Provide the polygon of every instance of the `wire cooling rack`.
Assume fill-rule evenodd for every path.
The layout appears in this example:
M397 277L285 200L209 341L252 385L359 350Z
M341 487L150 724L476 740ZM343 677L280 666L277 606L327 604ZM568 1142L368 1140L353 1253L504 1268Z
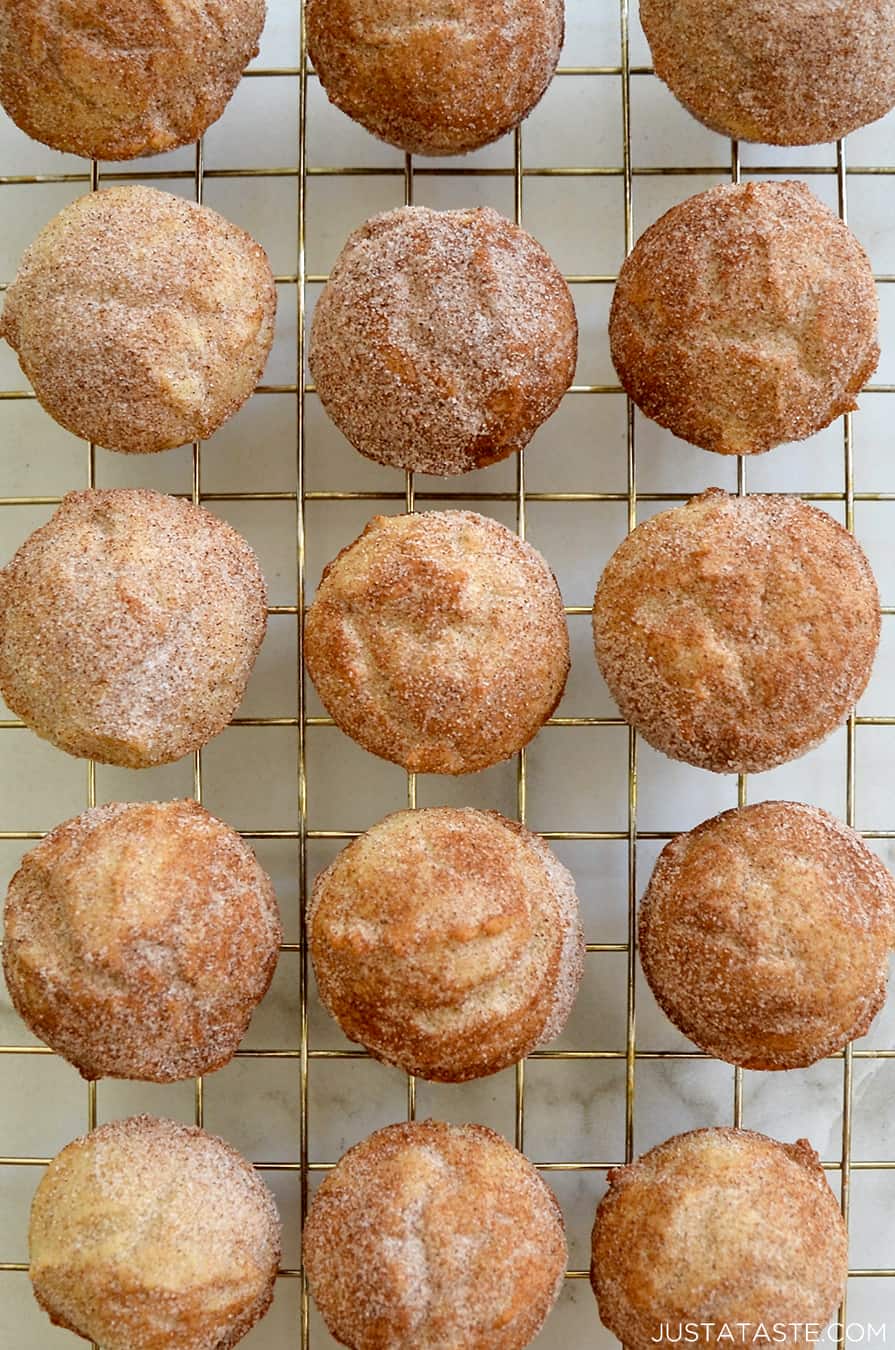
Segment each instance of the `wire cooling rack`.
M641 504L684 501L689 492L639 492L634 411L626 405L626 487L617 491L533 491L526 488L525 455L518 457L513 491L465 491L462 480L442 490L419 489L409 473L402 491L311 490L306 484L306 399L314 391L305 374L305 322L308 288L323 283L327 276L307 270L308 184L321 177L400 176L405 204L413 203L416 182L429 176L512 179L515 220L526 224L526 186L536 178L611 178L622 184L624 253L634 242L633 185L640 175L719 175L718 165L640 168L633 164L631 127L632 83L652 73L648 66L631 64L629 0L590 0L598 8L617 7L621 42L617 65L561 65L557 78L615 79L621 94L622 163L614 166L543 167L525 162L525 127L515 132L511 167L427 166L406 157L404 166L309 165L307 129L308 90L312 79L302 37L298 66L259 66L248 71L248 78L274 77L297 82L299 119L297 163L289 167L208 168L199 142L191 170L130 171L120 166L72 173L0 175L0 188L65 182L91 189L106 181L190 180L196 201L202 201L206 182L220 178L246 180L280 177L294 178L297 189L296 270L276 276L281 295L293 287L298 308L294 382L262 385L257 395L281 394L295 400L297 427L294 488L287 491L210 492L203 489L202 447L193 446L191 496L196 503L283 502L295 507L296 604L271 606L271 614L295 619L300 637L307 583L312 589L317 576L307 576L308 503L361 501L386 504L382 509L412 511L419 503L470 502L487 512L497 503L510 504L518 533L525 536L529 503L620 503L632 529ZM625 957L624 1049L540 1050L532 1060L617 1061L624 1073L624 1157L563 1159L550 1156L533 1158L544 1174L600 1172L634 1156L638 1066L646 1060L704 1059L696 1050L648 1050L638 1045L636 1034L636 917L639 843L669 839L672 833L642 830L638 824L638 741L628 727L626 750L627 783L623 829L543 830L550 841L615 841L626 849L627 931L625 942L588 943L588 953L617 953ZM300 988L300 1017L295 1044L283 1049L241 1049L239 1059L290 1060L299 1084L298 1156L283 1162L255 1161L263 1172L292 1172L300 1178L302 1214L307 1204L310 1183L334 1164L335 1156L317 1157L309 1142L309 1085L317 1061L365 1059L363 1051L320 1048L312 1043L309 1019L309 972L303 925L299 943L284 943L284 959L297 962ZM300 679L293 717L237 717L235 726L291 728L297 740L298 828L246 831L249 840L286 840L295 843L300 908L309 882L308 848L317 841L339 846L357 832L309 828L308 729L334 725L311 712L304 680ZM895 1170L895 1157L871 1162L852 1157L854 1065L860 1059L893 1059L893 1049L848 1048L841 1056L842 1148L823 1162L830 1174L838 1174L843 1212L849 1218L852 1176L858 1170ZM840 505L848 529L855 529L855 503L895 500L895 492L856 492L851 417L842 419L842 490L802 493L807 499ZM749 165L750 175L833 175L842 219L847 217L849 184L854 174L895 174L895 164L849 168L843 143L837 145L835 165ZM301 1346L332 1344L314 1325L300 1268L284 1267L280 1279L300 1281L300 1316L285 1340L265 1340L264 1345ZM895 726L894 716L851 717L847 727L845 755L845 816L855 824L856 727ZM516 1146L526 1146L526 1066L515 1068L513 1130ZM625 727L618 717L556 716L551 723L571 736L584 727ZM529 778L525 751L516 760L515 805L519 820L526 820ZM739 1125L743 1117L743 1072L731 1069L728 1119ZM584 383L573 386L569 399L621 393L614 383ZM52 507L59 496L0 496L1 506ZM0 1076L5 1057L49 1055L45 1046L0 1045ZM583 273L567 276L577 287L611 287L614 274ZM851 1277L895 1281L895 1265L852 1268ZM44 1168L47 1157L0 1156L1 1168ZM85 1088L83 1125L92 1128L97 1122L97 1085ZM42 838L43 830L3 829L0 840L26 842ZM97 802L96 766L86 765L84 805ZM197 800L203 797L202 753L193 757L192 788ZM205 1085L195 1082L194 1115L197 1125L205 1121ZM96 483L96 456L92 445L86 449L86 485ZM418 1085L407 1078L406 1115L415 1117ZM729 177L738 182L741 169L739 146L730 147ZM3 736L30 735L15 719L0 720ZM0 403L34 397L23 387L0 391ZM741 458L737 465L736 490L747 491L747 465ZM417 805L417 778L408 775L405 801ZM0 1261L0 1273L25 1272L25 1262ZM864 832L873 840L895 840L894 828ZM747 779L738 779L738 802L748 800ZM844 1343L847 1308L842 1306L838 1341ZM569 1281L586 1280L586 1269L569 1269ZM873 384L874 392L895 393L895 385ZM570 617L590 612L581 605L566 607ZM895 282L895 275L878 275L881 284ZM381 814L371 803L369 825ZM0 221L7 204L0 193Z

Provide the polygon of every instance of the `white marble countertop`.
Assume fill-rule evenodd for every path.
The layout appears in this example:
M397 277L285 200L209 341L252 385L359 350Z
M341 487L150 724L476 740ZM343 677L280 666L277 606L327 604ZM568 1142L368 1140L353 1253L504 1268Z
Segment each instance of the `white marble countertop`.
M559 76L523 129L525 168L600 166L613 174L525 177L522 220L570 274L613 274L624 254L622 79L608 74ZM285 1226L284 1265L299 1263L300 1072L294 1057L240 1059L205 1081L205 1123L257 1161L292 1165L264 1174L278 1197ZM529 1061L525 1076L525 1150L535 1162L618 1163L625 1152L625 1063L615 1059ZM307 160L312 168L352 165L393 171L350 177L310 175L307 190L307 270L325 273L349 231L371 213L404 201L403 158L331 109L313 77L308 84ZM627 734L622 727L546 728L528 752L528 824L549 831L627 830ZM635 236L668 205L730 175L730 143L698 126L651 75L634 73L630 83ZM299 830L295 727L233 727L203 752L205 804L244 831ZM895 1156L895 1059L854 1059L851 1196L851 1266L895 1268L895 1173L863 1165ZM627 492L625 399L610 394L571 394L525 454L528 492ZM0 1156L46 1158L86 1128L88 1091L73 1069L56 1056L4 1054L0 1056ZM202 488L209 493L296 491L296 395L261 392L201 450ZM307 1148L312 1163L333 1162L348 1145L407 1110L404 1076L367 1060L311 1060ZM308 828L361 830L407 800L404 773L362 751L331 727L308 730ZM787 1140L806 1135L832 1166L830 1181L838 1189L842 1145L843 1061L781 1075L744 1074L743 1123ZM637 1152L679 1130L733 1120L733 1069L710 1060L644 1058L635 1065L634 1142ZM0 734L0 832L45 831L86 806L87 768L22 729ZM289 75L246 79L204 145L206 168L292 167L298 163L298 79ZM530 502L527 535L553 563L568 606L589 606L600 570L626 529L627 501ZM53 495L87 483L87 448L53 423L34 401L0 401L0 498ZM847 214L879 274L895 273L895 177L861 174L861 167L895 163L894 115L848 140ZM298 184L292 175L206 178L203 199L252 231L268 248L276 273L296 275ZM736 801L736 782L671 762L640 746L637 830L648 833L685 829ZM635 433L639 517L658 509L650 494L736 486L736 463L682 444L637 415ZM589 942L623 945L627 935L627 845L624 839L556 844L578 881ZM623 951L590 953L582 992L560 1047L625 1053L627 956ZM747 463L747 488L831 493L827 508L844 518L843 427L841 421L812 439ZM244 532L261 555L273 605L296 605L295 502L218 500L210 505ZM307 396L307 491L402 492L404 477L360 458ZM842 730L804 759L748 781L749 801L783 795L846 814L847 737ZM861 830L895 831L895 727L860 725L856 731L855 820ZM12 279L23 246L57 209L87 189L84 182L0 185L0 282ZM255 718L296 717L296 617L275 616L240 715ZM486 1122L514 1138L515 1076L510 1072L462 1087L417 1086L417 1113ZM853 420L855 492L895 493L892 395L870 392ZM307 589L312 595L323 565L378 510L401 510L401 502L315 500L307 502ZM621 66L617 0L570 0L565 66ZM299 955L285 951L270 993L253 1020L246 1047L298 1051L300 1022ZM76 1344L38 1311L24 1273L0 1273L0 1345L35 1350ZM186 449L144 459L96 452L96 483L191 491L192 454ZM580 384L615 385L606 332L610 284L575 285L581 327ZM593 1209L606 1184L604 1167L548 1174L566 1213L573 1268L587 1266ZM142 1111L193 1119L193 1083L165 1087L102 1081L96 1093L99 1120ZM586 1280L571 1280L537 1344L544 1350L607 1345ZM515 764L459 780L419 779L419 804L460 803L516 811ZM488 203L512 215L513 177L484 174L416 177L415 200L441 207ZM573 668L560 716L611 716L616 712L594 664L587 616L572 616ZM0 1165L0 1263L25 1262L28 1206L40 1168ZM895 502L858 500L854 526L877 571L885 605L895 605ZM785 151L742 146L743 175L790 163L832 207L838 201L835 146ZM97 767L96 799L152 799L191 793L191 764L144 772ZM31 143L0 115L0 175L84 173L90 166ZM257 1350L300 1346L298 1280L282 1278L272 1312L243 1343ZM297 843L281 839L257 842L258 854L277 882L288 942L298 942ZM298 65L297 0L272 0L258 69ZM295 284L280 284L277 338L264 383L294 386L297 348ZM895 1281L860 1276L849 1281L849 1321L888 1320L895 1341ZM895 716L895 618L886 617L876 671L858 713ZM688 1048L637 978L637 1051ZM0 560L51 513L52 505L0 507ZM883 356L874 384L895 384L895 285L880 284ZM458 481L458 492L514 492L515 464L509 461ZM347 1046L311 994L310 1043L314 1051ZM36 1046L0 990L0 1044ZM478 170L512 167L512 137L463 161ZM893 1048L895 996L859 1050ZM124 168L166 173L193 170L189 149ZM0 876L5 884L29 844L0 837ZM0 390L25 388L14 355L0 346ZM641 892L661 843L643 839L637 847L637 893ZM311 878L340 845L312 838L307 853ZM631 65L649 65L648 49L632 15ZM486 501L478 508L514 524L514 502ZM312 1313L310 1343L314 1350L334 1345ZM638 171L691 165L702 172L662 176ZM192 196L189 175L160 185ZM877 839L872 846L895 864L895 846ZM419 478L417 492L445 489L441 482ZM322 712L311 690L309 714Z

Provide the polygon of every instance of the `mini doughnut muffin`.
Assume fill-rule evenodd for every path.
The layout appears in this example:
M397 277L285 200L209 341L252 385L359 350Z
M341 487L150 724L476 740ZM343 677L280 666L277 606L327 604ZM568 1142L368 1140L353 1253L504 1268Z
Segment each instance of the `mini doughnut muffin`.
M163 803L103 805L59 826L26 855L10 885L6 901L3 966L12 1003L31 1030L90 1079L108 1076L167 1082L210 1072L228 1062L239 1046L255 1007L270 986L282 934L273 885L241 836L189 799Z
M752 454L810 436L856 405L856 395L878 365L878 297L869 260L852 232L800 182L723 184L674 206L642 235L621 270L610 313L611 354L621 382L642 412L686 441L720 454Z
M6 0L0 10L0 103L23 131L55 149L97 159L120 160L166 151L196 139L222 114L249 60L256 55L265 15L265 0L183 0L176 4L159 4L149 0L83 0L64 5L57 0Z
M598 1207L593 1232L591 1278L603 1324L630 1350L647 1350L661 1339L676 1338L679 1325L700 1324L697 1344L724 1344L723 1327L733 1328L739 1344L758 1343L763 1327L795 1323L825 1326L843 1293L847 1272L847 1235L842 1216L815 1151L805 1139L788 1146L751 1131L715 1127L677 1136L652 1149L634 1163L608 1172L609 1189Z
M249 398L262 374L273 339L276 290L265 252L248 234L213 211L172 195L137 184L91 192L65 207L37 236L24 254L16 278L6 294L0 333L14 349L40 403L65 429L108 449L134 453L158 451L207 438Z
M254 551L230 525L197 505L146 489L108 489L68 493L50 520L27 539L0 574L0 691L12 711L41 736L71 754L134 768L167 763L201 747L228 724L240 701L267 627L266 588Z
M545 251L531 236L489 208L441 212L422 207L406 207L370 219L348 239L316 307L310 341L310 366L320 398L334 422L360 452L383 464L441 475L458 474L493 463L525 447L540 424L554 412L574 377L577 352L577 320L569 288Z
M672 758L720 773L761 772L804 754L842 723L867 685L880 637L879 593L868 560L854 538L828 514L793 497L764 495L735 497L715 488L641 523L611 556L595 593L593 624L597 662L623 715L650 744Z
M563 1281L567 1253L562 1214L554 1196L527 1159L491 1130L479 1125L452 1125L429 1120L385 1127L348 1151L324 1180L312 1202L304 1228L303 1255L310 1289L331 1335L350 1350L387 1347L391 1350L521 1350L536 1336L555 1301Z
M306 0L307 41L311 58L329 100L374 135L409 152L424 155L460 155L499 138L522 121L542 97L556 70L564 35L564 0L414 0Z
M640 911L640 953L644 972L657 1001L676 1026L708 1053L748 1069L775 1070L808 1066L865 1033L885 1000L889 953L895 938L895 881L855 832L818 808L785 802L765 802L721 814L669 842L658 860Z
M805 145L833 141L885 115L895 104L895 3L891 0L876 0L872 3L843 3L839 0L789 0L781 5L762 0L640 0L640 18L651 48L655 72L694 116L710 128L737 139L783 145Z
M584 946L573 879L540 837L498 814L470 809L431 808L395 813L350 843L317 879L309 908L309 942L320 996L347 1035L381 1059L427 1079L459 1082L503 1069L559 1035L569 1015L582 975Z
M69 1144L52 1161L34 1196L30 1227L30 1274L35 1296L54 1323L110 1350L228 1350L242 1339L270 1307L280 1255L280 1223L273 1197L251 1165L221 1139L175 1121L142 1116L110 1122Z
M562 600L555 578L540 554L497 521L465 510L372 518L362 534L327 566L306 623L305 660L320 698L339 727L367 749L414 772L458 774L477 771L508 758L527 744L557 708L569 670L569 641Z

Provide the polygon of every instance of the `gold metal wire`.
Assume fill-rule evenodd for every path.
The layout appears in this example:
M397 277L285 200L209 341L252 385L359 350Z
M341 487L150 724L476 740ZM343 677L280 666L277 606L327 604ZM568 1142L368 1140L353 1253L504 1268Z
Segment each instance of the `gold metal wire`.
M621 85L622 163L617 166L545 167L524 163L524 130L515 132L512 167L424 167L407 156L402 167L308 166L307 137L308 83L316 78L309 66L302 23L298 65L253 69L246 78L294 78L298 84L299 128L296 165L278 168L246 167L206 169L200 141L192 170L135 171L92 164L82 173L0 175L0 186L57 183L97 188L101 182L192 179L195 199L201 203L207 179L289 177L297 180L296 271L276 277L278 285L297 288L298 333L294 383L260 386L258 394L288 394L296 399L297 422L295 491L203 492L200 445L194 445L191 496L193 502L293 502L296 510L296 605L271 606L270 614L296 617L300 652L308 578L306 572L307 502L397 502L410 512L423 502L514 503L518 534L525 537L528 502L624 502L629 530L637 524L638 504L685 501L689 493L638 492L634 409L628 401L626 416L627 484L620 492L532 492L526 486L524 454L519 457L514 491L417 490L410 473L401 492L306 490L305 476L306 396L314 391L305 371L307 286L325 282L327 274L309 273L306 266L307 192L309 179L334 177L403 176L405 203L412 203L418 177L512 178L515 221L524 223L525 182L537 178L618 178L624 195L624 247L627 254L634 243L633 188L640 177L701 175L723 180L726 172L717 165L647 168L632 164L631 80L652 74L651 67L630 65L629 0L618 0L621 42L619 65L561 66L557 76L615 77ZM310 727L332 727L331 718L308 715L306 679L301 665L295 717L238 717L234 726L295 728L297 733L298 828L247 830L247 840L291 840L296 846L300 915L299 942L283 944L283 953L297 955L301 1006L296 1047L239 1050L237 1059L294 1060L299 1081L298 1158L287 1162L256 1161L262 1171L294 1173L300 1178L302 1218L308 1205L309 1179L330 1169L334 1162L309 1156L309 1082L314 1062L368 1059L363 1050L320 1050L310 1046L308 1007L309 975L304 906L308 880L308 843L316 840L349 841L357 832L308 828L307 732ZM673 834L637 828L637 736L629 727L627 754L627 818L623 830L545 830L548 841L620 841L627 849L628 932L624 943L587 943L587 953L626 953L627 963L625 1047L619 1050L536 1050L531 1059L623 1063L625 1067L624 1161L633 1158L637 1066L640 1062L705 1060L701 1051L652 1051L638 1048L636 1032L637 847L643 841L667 841ZM840 1176L843 1215L849 1220L852 1173L895 1170L895 1158L870 1161L852 1159L854 1062L895 1059L895 1050L849 1048L831 1058L842 1061L842 1132L840 1156L824 1160L825 1169ZM750 165L750 175L835 175L840 215L846 220L849 177L895 175L895 164L847 167L845 145L837 145L836 165ZM804 500L844 504L846 526L853 531L855 503L895 501L895 492L855 491L851 417L843 418L844 483L842 492L805 492ZM859 727L895 727L895 716L851 716L847 726L846 819L855 825L856 732ZM623 1159L534 1159L544 1173L603 1172ZM301 1270L282 1268L280 1278L301 1280L299 1342L303 1350L310 1346L309 1294ZM520 1149L525 1144L525 1065L518 1065L515 1078L514 1136ZM618 717L553 717L548 725L579 730L626 726ZM516 809L520 822L526 820L527 768L524 750L517 758ZM0 506L54 506L60 496L0 496ZM622 394L615 384L580 384L569 391L573 397ZM743 1072L733 1071L732 1120L740 1125L743 1115ZM0 1166L42 1168L49 1158L0 1155ZM569 274L568 282L581 285L612 285L613 274ZM895 1279L895 1267L852 1268L851 1277ZM0 1055L48 1056L47 1046L0 1046ZM39 830L0 830L0 840L39 840L45 832ZM194 756L193 792L201 802L203 786L202 755ZM87 1087L87 1127L97 1122L97 1087ZM204 1122L204 1082L195 1080L195 1123ZM416 1083L407 1078L406 1117L416 1117ZM96 803L95 766L87 765L86 804ZM731 144L729 178L740 181L739 146ZM34 398L29 389L0 390L0 401ZM862 831L868 840L895 840L895 828ZM86 482L95 483L95 451L87 446ZM407 805L417 805L416 777L407 775ZM738 460L737 492L746 493L745 460ZM0 1262L0 1272L25 1272L25 1262ZM1 731L20 731L21 721L0 718ZM739 777L738 802L748 800L747 779ZM895 384L876 383L868 391L895 393ZM878 284L895 284L895 274L877 274ZM568 615L587 615L587 607L566 606ZM585 1279L586 1270L569 1270L568 1279ZM840 1313L841 1329L847 1323L845 1302Z

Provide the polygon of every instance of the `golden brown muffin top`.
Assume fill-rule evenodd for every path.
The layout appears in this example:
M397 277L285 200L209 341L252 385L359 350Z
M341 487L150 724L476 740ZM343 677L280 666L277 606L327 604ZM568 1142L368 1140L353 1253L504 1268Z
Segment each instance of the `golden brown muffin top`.
M656 73L695 117L716 131L739 139L785 145L808 145L835 140L885 115L895 104L895 3L891 0L854 3L825 0L640 0L640 18L651 48Z
M657 1000L672 1021L707 1053L751 1069L785 1069L809 1065L866 1032L885 999L889 952L895 938L895 880L855 832L820 809L788 802L764 802L719 815L671 841L660 855L641 908L639 943L644 972Z
M256 55L265 15L265 0L79 0L73 4L57 0L5 0L0 10L0 102L13 120L32 137L56 149L98 159L121 160L163 152L197 139L222 114L249 60Z
M222 1139L172 1120L141 1116L107 1123L65 1147L51 1163L34 1196L29 1236L30 1272L35 1295L54 1322L111 1350L230 1350L268 1310L280 1255L280 1225L274 1199L252 1166Z
M112 1076L166 1082L211 1072L230 1060L271 980L282 935L273 885L242 838L192 800L130 804L112 803L96 807L57 827L25 856L10 885L5 905L3 959L7 986L16 1009L33 1031L90 1078Z
M546 252L531 236L489 208L443 212L409 206L370 219L348 238L315 309L310 344L310 366L322 404L355 448L380 463L435 474L458 474L495 462L524 447L540 424L554 412L574 376L577 350L577 319L568 286Z
M847 1271L847 1232L817 1155L805 1139L789 1146L750 1131L714 1127L676 1136L655 1147L631 1165L608 1172L609 1190L598 1207L593 1233L591 1279L603 1323L631 1350L648 1350L661 1335L676 1337L680 1323L711 1323L713 1332L698 1331L699 1344L725 1344L724 1326L739 1338L738 1324L745 1324L744 1344L764 1325L810 1323L825 1325L843 1292Z
M431 1121L388 1126L348 1151L315 1194L305 1226L303 1251L311 1292L332 1335L352 1350L480 1350L521 1350L536 1336L559 1292L565 1270L566 1248L562 1215L554 1196L527 1159L491 1130L479 1125L452 1125Z
M497 521L466 510L373 517L361 535L326 568L306 623L305 659L319 696L342 730L369 750L416 772L464 774L507 759L529 742L559 704L569 667L569 641L561 594L543 556Z
M855 396L878 365L878 301L871 266L863 248L848 228L801 183L788 181L722 185L677 204L644 232L622 267L610 314L610 348L621 382L644 413L674 434L705 449L725 454L759 454L781 443L807 438L856 405Z
M158 451L208 437L249 398L261 376L272 342L277 293L265 251L247 233L207 207L135 183L90 193L69 204L42 229L22 257L16 279L6 293L0 332L14 349L40 403L65 428L108 449L137 453Z
M49 521L25 541L0 574L0 688L9 707L39 734L70 753L134 768L172 761L206 743L230 721L241 698L266 628L266 589L257 559L247 542L230 525L193 503L146 489L106 489L68 493Z
M380 0L307 0L305 13L310 56L330 101L378 137L417 155L448 155L464 153L499 138L518 124L542 97L556 69L564 36L564 0Z
M309 907L309 938L319 994L348 1037L366 1046L375 1056L428 1079L456 1082L499 1071L559 1034L570 1012L582 973L583 943L573 879L541 838L498 814L470 809L428 808L392 814L348 845L317 879Z
M596 591L593 618L597 662L622 713L653 746L673 758L722 773L761 772L803 754L843 722L868 682L881 633L879 595L870 565L856 540L827 513L793 497L764 495L736 497L714 487L684 505L645 520L623 542L610 559Z

